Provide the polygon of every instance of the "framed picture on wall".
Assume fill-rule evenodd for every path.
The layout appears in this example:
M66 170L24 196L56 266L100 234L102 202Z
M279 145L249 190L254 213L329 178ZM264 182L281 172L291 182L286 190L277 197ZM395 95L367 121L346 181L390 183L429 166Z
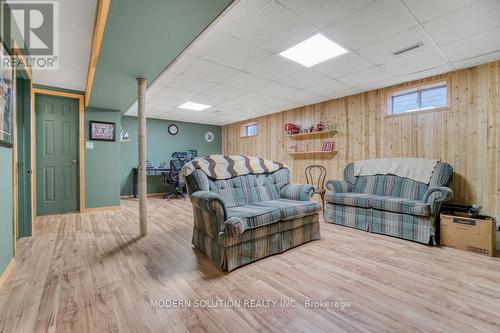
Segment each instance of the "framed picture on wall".
M10 147L12 147L12 128L13 106L13 70L4 59L10 57L10 56L2 40L0 40L0 116L0 145Z
M89 139L96 141L103 141L116 142L116 123L109 122L93 121L89 121Z

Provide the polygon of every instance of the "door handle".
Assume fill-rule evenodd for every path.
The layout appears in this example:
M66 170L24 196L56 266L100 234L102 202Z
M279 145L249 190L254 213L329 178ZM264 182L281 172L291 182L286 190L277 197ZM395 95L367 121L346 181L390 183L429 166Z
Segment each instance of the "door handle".
M74 159L72 161L73 164L78 165L79 164L78 160Z

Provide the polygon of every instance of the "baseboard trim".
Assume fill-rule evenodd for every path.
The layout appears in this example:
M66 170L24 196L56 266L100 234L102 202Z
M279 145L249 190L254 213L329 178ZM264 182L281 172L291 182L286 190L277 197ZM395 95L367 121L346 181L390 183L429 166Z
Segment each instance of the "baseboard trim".
M9 264L6 268L4 272L0 275L0 287L7 281L13 271L15 267L16 263L14 258L13 257Z
M120 209L120 208L119 204L118 206L107 206L103 207L87 208L86 207L85 212L105 211L108 210L115 210Z

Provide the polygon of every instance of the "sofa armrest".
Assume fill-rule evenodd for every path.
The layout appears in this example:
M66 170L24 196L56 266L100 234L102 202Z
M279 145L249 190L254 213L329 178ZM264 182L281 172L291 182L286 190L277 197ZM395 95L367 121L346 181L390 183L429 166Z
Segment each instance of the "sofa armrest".
M424 195L423 200L425 202L431 206L431 210L434 215L438 213L442 203L448 201L452 198L453 194L452 190L447 187L432 187L427 190Z
M334 193L346 193L351 191L351 189L352 185L346 181L344 180L328 180L326 184L326 188L329 190Z
M247 225L244 219L236 216L233 216L224 222L224 232L229 235L232 236L238 236L242 234L247 228Z
M280 191L280 197L286 199L304 201L309 201L314 194L314 186L307 184L286 184Z
M195 227L204 232L211 237L215 238L219 233L224 231L224 223L228 215L226 203L222 196L216 193L209 191L197 191L192 193L190 197L194 210L195 220L194 218Z

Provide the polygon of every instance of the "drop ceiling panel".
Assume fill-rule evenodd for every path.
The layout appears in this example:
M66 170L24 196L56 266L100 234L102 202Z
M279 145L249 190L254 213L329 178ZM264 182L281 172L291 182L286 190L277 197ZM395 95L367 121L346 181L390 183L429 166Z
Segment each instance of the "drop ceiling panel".
M330 80L328 77L312 70L313 69L307 69L292 75L280 80L279 82L286 85L296 88L301 89L313 86Z
M475 66L486 63L499 60L500 58L500 51L496 51L488 54L459 61L453 63L453 64L457 70L458 69L470 67Z
M232 86L238 89L249 91L255 90L264 85L271 83L271 81L264 78L253 75L246 73L242 72L225 81L224 84L227 85Z
M416 17L419 22L424 23L431 20L447 14L467 5L477 1L477 0L412 0L403 0L404 2Z
M188 100L196 95L195 93L183 90L175 89L170 87L166 87L158 91L157 95L160 96L169 98L174 99L179 99L187 101ZM153 96L157 96L155 95L150 95ZM149 93L148 96L149 98Z
M180 75L178 74L170 71L166 71L155 81L155 85L162 87L166 87L167 86Z
M251 44L267 50L271 52L278 53L312 36L317 31L314 26L288 10L276 2L273 1L261 9L253 16L246 21L231 34L240 40L244 40Z
M399 60L406 57L428 51L435 48L431 40L420 26L418 26L388 37L382 40L357 50L358 53L373 63L379 65ZM423 43L423 46L400 55L393 55L394 52L419 43Z
M226 14L221 17L219 22L214 26L213 30L217 32L223 32L229 34L234 31L237 27L254 15L255 13L266 5L272 1L270 0L253 0L249 1L242 1L237 4L231 11L232 12Z
M185 54L180 57L180 58L176 59L172 66L169 69L170 72L175 72L173 73L181 74L191 66L199 59L189 54Z
M324 82L317 85L306 88L305 91L310 92L314 94L325 95L344 90L348 88L349 88L349 86L336 80L330 80L325 82Z
M149 104L153 104L165 106L165 108L169 108L176 107L184 103L183 99L172 98L168 98L160 96L157 95L147 99L148 106Z
M302 90L298 90L291 93L286 94L280 97L287 101L299 103L301 105L305 105L308 101L318 97L318 96L319 95L308 92Z
M218 84L214 86L205 91L204 94L225 99L231 99L243 93L244 93L244 91L230 86L219 84Z
M481 33L494 28L500 26L500 1L496 0L480 0L470 5L428 22L424 24L424 28L428 31L432 39L439 45L443 45Z
M375 82L376 82L391 78L391 75L386 72L378 67L371 67L373 68L366 69L351 75L340 78L337 80L350 86L360 86Z
M301 0L240 0L216 22L161 76L148 89L148 108L151 107L151 115L165 119L224 124L375 89L451 71L455 69L500 59L498 23L495 27L491 19L496 7L491 0L477 1L423 1L425 6L414 0L361 0L357 1ZM308 68L280 56L280 52L318 32L349 49L348 53ZM209 109L202 111L190 111L178 109L178 105L188 101L211 105ZM473 25L474 34L466 37L464 33L455 31L460 22L474 16L468 26ZM423 41L423 47L395 56L392 52ZM439 46L433 35L440 41L453 40ZM129 111L136 115L134 104Z
M262 86L255 90L256 93L259 93L268 96L277 96L277 97L293 92L291 91L295 91L298 89L276 82L272 82L270 83Z
M226 36L222 41L211 48L203 55L203 58L210 60L219 64L231 67L237 69L244 70L252 66L261 61L265 58L271 56L271 53L260 48L253 46L234 37L230 36Z
M402 76L430 69L444 65L448 61L436 50L433 49L427 52L413 55L391 63L385 64L379 67L386 73L390 74L394 76Z
M328 0L278 0L278 2L296 14L302 17L314 25L320 28L325 27L358 10L374 1L375 0L334 0L336 1Z
M273 55L265 59L251 67L247 69L247 72L259 76L261 76L270 80L278 80L282 78L296 73L304 70L304 66L283 57L279 55Z
M188 91L192 92L199 93L203 92L214 86L215 84L211 82L190 77L184 75L180 75L174 80L169 84L169 87L180 90Z
M209 105L214 106L215 106L223 102L225 100L222 98L216 97L203 94L199 94L197 95L191 99L191 101L196 103Z
M325 29L326 33L335 41L340 43L353 50L372 44L374 42L396 33L406 30L417 25L417 22L400 0L377 0L369 5L331 25Z
M449 72L454 70L456 68L451 64L447 63L447 64L437 67L431 69L425 70L407 75L399 77L398 76L400 82L407 82L409 81L421 79L440 74Z
M354 73L361 70L369 68L375 65L358 54L354 52L350 52L348 53L324 62L317 65L310 69L334 79Z
M229 67L220 65L216 63L202 59L200 59L191 65L188 69L184 71L184 74L191 77L200 79L212 82L219 83L239 73L238 71Z
M483 55L497 51L500 51L500 27L495 29L464 39L442 46L441 48L448 58L453 62Z

